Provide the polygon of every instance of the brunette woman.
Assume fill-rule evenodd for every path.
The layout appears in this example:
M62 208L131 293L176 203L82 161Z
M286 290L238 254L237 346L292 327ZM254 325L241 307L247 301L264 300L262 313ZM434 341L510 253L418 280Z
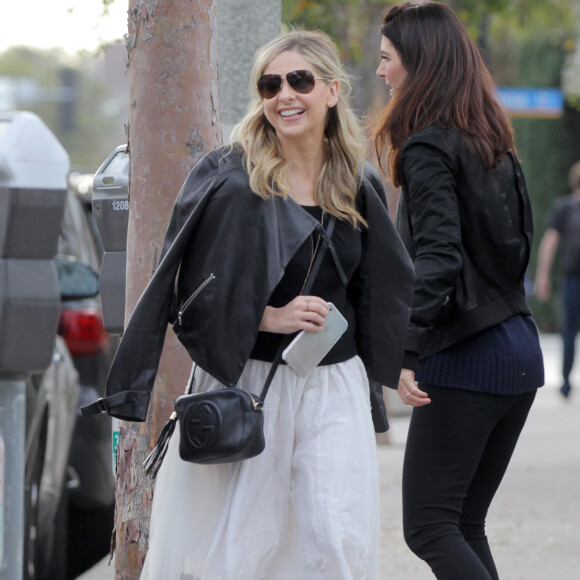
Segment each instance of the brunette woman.
M543 361L536 327L525 300L524 279L532 243L532 216L524 177L514 149L512 128L494 97L494 84L477 48L453 10L436 2L405 2L389 9L382 22L381 63L376 73L391 87L392 98L378 119L374 138L379 153L388 144L387 165L394 184L402 188L396 223L414 263L416 276L412 314L398 391L403 402L414 407L406 447L403 477L404 534L409 547L430 565L436 577L445 580L486 580L499 578L484 528L488 508L506 470L538 388L543 384Z
M365 162L364 138L347 100L348 83L335 46L322 32L292 32L269 43L256 54L251 80L253 99L247 114L234 131L233 146L210 153L192 170L177 200L168 229L161 261L125 332L108 380L108 396L98 404L114 416L144 421L166 328L170 321L195 363L194 392L233 386L260 393L283 337L301 330L317 332L324 326L331 301L348 321L348 329L316 369L301 378L285 365L278 366L264 405L265 451L249 460L215 465L184 463L178 455L179 434L176 430L156 481L148 552L142 579L265 580L328 579L379 580L379 487L374 429L385 431L386 421L380 383L396 388L403 355L403 338L408 325L412 287L412 264L388 216L378 175ZM310 295L301 295L316 256L326 244L327 248ZM323 234L332 215L337 222L328 241ZM171 309L176 286L178 309Z

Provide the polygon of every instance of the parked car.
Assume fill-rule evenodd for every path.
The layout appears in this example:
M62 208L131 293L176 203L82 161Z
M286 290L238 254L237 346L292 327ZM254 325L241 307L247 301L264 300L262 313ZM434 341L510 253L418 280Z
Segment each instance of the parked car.
M66 477L70 444L76 420L76 409L79 397L79 387L78 374L63 338L57 335L51 364L44 373L29 375L26 386L26 434L25 457L24 522L24 544L23 579L30 580L45 577L57 578L66 565L66 502L61 502L61 498L66 490Z
M111 421L106 417L81 418L79 407L104 394L105 379L119 339L108 334L104 328L98 288L98 276L103 250L91 210L91 200L70 189L68 193L56 260L61 289L61 309L53 362L43 374L30 376L27 429L24 580L65 580L75 578L103 557L109 551L114 511L114 481L111 457Z

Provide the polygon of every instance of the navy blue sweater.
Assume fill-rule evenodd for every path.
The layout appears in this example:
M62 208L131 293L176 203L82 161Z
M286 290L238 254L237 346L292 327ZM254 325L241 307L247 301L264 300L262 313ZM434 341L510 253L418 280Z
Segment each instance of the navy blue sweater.
M520 394L541 387L544 383L544 366L537 328L531 316L516 315L498 324L483 330L474 335L422 360L416 372L416 379L420 384L441 386L504 395Z

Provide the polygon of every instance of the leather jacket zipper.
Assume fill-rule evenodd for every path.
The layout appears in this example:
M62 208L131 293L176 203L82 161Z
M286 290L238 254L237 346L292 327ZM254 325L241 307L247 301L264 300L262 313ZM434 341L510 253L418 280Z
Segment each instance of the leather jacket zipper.
M182 306L178 313L178 320L179 326L182 326L182 317L185 312L192 302L203 290L210 282L214 280L216 276L212 272L199 286L190 296Z

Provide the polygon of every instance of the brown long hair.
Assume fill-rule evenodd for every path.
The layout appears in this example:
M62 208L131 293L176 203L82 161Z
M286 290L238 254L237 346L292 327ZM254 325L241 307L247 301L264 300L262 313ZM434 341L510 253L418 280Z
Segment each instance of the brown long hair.
M498 164L507 151L513 148L513 132L509 121L494 97L495 85L477 47L456 14L449 7L437 2L416 2L411 1L394 6L386 12L380 32L387 37L397 52L407 74L401 86L375 120L372 135L379 160L388 142L387 165L395 185L401 185L399 162L401 149L408 138L419 130L434 124L456 128L462 135L469 149L490 169Z

